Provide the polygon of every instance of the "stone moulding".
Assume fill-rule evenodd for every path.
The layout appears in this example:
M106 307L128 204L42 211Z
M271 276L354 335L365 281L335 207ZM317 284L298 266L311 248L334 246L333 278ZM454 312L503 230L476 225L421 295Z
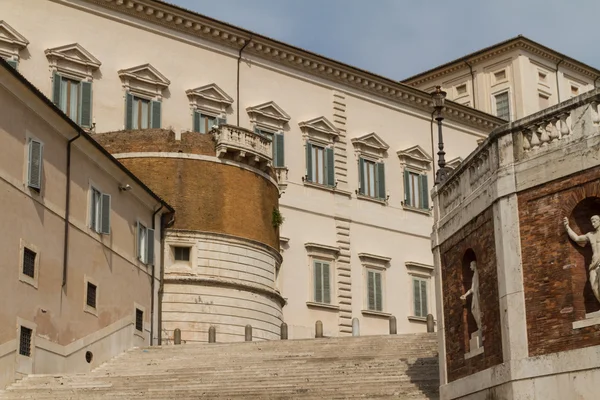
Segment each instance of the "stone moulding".
M345 85L408 105L415 108L431 112L433 105L430 94L404 84L327 58L239 28L203 16L180 7L174 6L158 0L83 0L89 3L129 15L142 20L193 36L237 50L245 46L245 54L252 54L293 68L330 81L340 82ZM447 100L444 113L447 118L490 131L506 122L494 116Z

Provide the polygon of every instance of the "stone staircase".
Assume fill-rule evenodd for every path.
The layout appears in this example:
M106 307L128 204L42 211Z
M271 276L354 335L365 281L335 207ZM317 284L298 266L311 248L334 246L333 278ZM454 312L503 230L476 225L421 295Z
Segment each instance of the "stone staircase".
M12 385L0 394L0 399L57 399L64 400L89 399L438 399L438 374L437 343L435 334L410 334L404 335L375 336L219 344L196 344L132 349L89 373L68 375L32 375Z

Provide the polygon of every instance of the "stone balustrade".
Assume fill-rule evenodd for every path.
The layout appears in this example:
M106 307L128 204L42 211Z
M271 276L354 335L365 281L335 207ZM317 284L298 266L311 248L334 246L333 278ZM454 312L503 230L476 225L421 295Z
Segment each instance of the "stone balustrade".
M223 124L224 125L215 126L211 131L216 143L216 153L219 158L230 159L247 164L266 172L272 166L272 141L268 138L243 128L231 125Z

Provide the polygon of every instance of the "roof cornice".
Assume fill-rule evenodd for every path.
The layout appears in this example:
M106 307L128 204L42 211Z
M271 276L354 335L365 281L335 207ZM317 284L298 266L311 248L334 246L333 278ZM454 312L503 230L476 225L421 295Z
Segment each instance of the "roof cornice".
M433 104L429 94L400 82L371 73L302 49L269 38L158 0L83 0L90 3L135 17L145 21L238 50L246 45L245 54L252 54L327 80L338 83L425 111L431 112ZM446 101L445 117L488 132L506 122L490 114L450 101Z
M600 71L592 67L578 61L522 36L517 37L460 58L432 69L418 74L403 80L402 82L408 85L416 87L458 71L468 69L468 63L472 66L492 58L514 50L523 50L548 60L556 64L560 61L562 66L587 77L594 79L600 76Z

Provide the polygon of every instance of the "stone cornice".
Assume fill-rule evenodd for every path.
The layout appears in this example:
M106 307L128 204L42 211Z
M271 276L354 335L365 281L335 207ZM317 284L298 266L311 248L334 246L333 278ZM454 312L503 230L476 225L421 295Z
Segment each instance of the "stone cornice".
M245 46L244 54L251 54L304 72L328 81L340 83L352 88L419 109L431 113L433 104L429 94L404 84L327 58L269 38L204 16L159 0L83 0L145 21L238 50ZM447 118L488 132L506 122L492 115L447 100L444 112Z
M596 69L564 55L522 36L515 38L490 47L440 66L408 78L401 82L414 87L420 86L426 83L462 70L469 70L468 63L472 66L514 50L523 50L550 61L555 64L561 61L561 66L585 76L594 79L600 77L600 71Z

